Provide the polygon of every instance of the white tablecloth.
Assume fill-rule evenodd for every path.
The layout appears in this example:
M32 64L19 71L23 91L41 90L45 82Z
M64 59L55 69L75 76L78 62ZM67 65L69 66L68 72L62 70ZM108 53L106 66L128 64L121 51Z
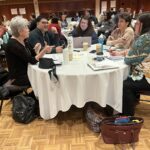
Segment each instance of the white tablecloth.
M119 64L119 68L117 69L94 71L89 67L88 68L87 62L89 54L86 52L77 52L74 54L75 60L66 65L58 66L57 69L57 74L59 78L59 82L55 83L54 81L49 78L48 70L38 68L38 65L28 65L28 76L35 94L39 99L40 110L40 114L43 119L50 119L55 117L59 111L68 111L72 104L80 108L84 106L86 102L93 101L99 103L103 107L109 105L119 112L122 112L122 96L123 80L127 78L129 71L128 66L124 64L123 60L116 62ZM53 54L53 56L62 59L62 54ZM46 57L52 56L52 55L47 55Z

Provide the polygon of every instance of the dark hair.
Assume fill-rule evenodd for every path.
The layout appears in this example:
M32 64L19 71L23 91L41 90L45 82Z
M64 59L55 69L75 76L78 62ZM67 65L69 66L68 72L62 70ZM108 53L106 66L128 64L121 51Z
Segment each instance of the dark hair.
M42 19L46 19L46 20L48 19L44 16L38 16L36 19L36 21L37 23L41 21Z
M126 23L127 21L129 23L128 26L130 26L131 22L131 17L129 13L124 12L124 13L119 14L119 18L124 19Z
M55 17L51 19L51 23L56 24L58 24L59 19L56 17Z
M86 31L84 31L85 34L83 35L87 36L91 36L91 35L94 31L93 25L92 25L90 17L84 16L80 19L80 20L79 24L77 28L77 33L78 31L79 36L82 36L80 34L84 33L83 32L80 26L80 24L83 19L88 21L88 29L87 27Z
M31 14L31 17L35 19L36 19L36 15L35 14Z
M91 15L91 11L89 9L85 9L85 13L86 12L90 13L88 14Z
M106 19L106 21L109 21L111 19L111 15L113 15L109 12L107 12L105 13Z
M146 13L142 13L138 18L138 19L142 24L142 26L141 35L145 33L150 32L150 12L144 12Z

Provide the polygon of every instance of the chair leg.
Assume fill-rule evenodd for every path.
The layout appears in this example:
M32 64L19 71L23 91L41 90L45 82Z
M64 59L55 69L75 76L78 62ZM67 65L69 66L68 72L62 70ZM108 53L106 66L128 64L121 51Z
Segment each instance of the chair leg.
M1 114L3 103L4 100L1 100L0 111L0 116Z

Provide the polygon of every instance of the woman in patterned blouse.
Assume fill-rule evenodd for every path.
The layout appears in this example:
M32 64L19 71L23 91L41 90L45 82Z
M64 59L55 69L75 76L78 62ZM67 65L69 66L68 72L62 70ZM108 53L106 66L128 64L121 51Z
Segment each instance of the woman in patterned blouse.
M150 54L150 12L146 12L146 13L141 14L138 19L135 30L136 33L139 33L139 37L135 41L131 49L128 53L128 54L125 58L125 63L129 65L130 65L130 76L124 81L123 88L123 115L134 115L134 110L135 104L137 100L137 97L140 91L150 91L150 83L148 79L144 76L143 67L142 63L147 59Z

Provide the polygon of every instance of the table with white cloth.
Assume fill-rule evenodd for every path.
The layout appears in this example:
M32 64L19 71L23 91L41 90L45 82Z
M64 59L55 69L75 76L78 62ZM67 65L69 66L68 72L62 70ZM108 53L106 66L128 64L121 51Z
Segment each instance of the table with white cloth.
M95 45L92 45L88 51L74 52L74 59L70 62L57 67L56 71L60 81L58 81L51 79L48 73L49 69L39 69L38 64L34 65L28 64L28 74L31 85L35 94L39 100L40 114L43 119L47 120L55 117L60 110L64 112L68 110L73 105L74 105L80 108L84 106L87 102L93 101L104 107L107 105L111 106L115 110L122 113L122 96L123 82L127 77L129 73L128 65L124 64L124 60L116 61L119 67L115 69L101 70L97 71L93 71L87 64L91 55L97 55L89 53L90 49L91 50L95 49ZM64 55L60 54L47 54L45 57L56 59L62 61Z

